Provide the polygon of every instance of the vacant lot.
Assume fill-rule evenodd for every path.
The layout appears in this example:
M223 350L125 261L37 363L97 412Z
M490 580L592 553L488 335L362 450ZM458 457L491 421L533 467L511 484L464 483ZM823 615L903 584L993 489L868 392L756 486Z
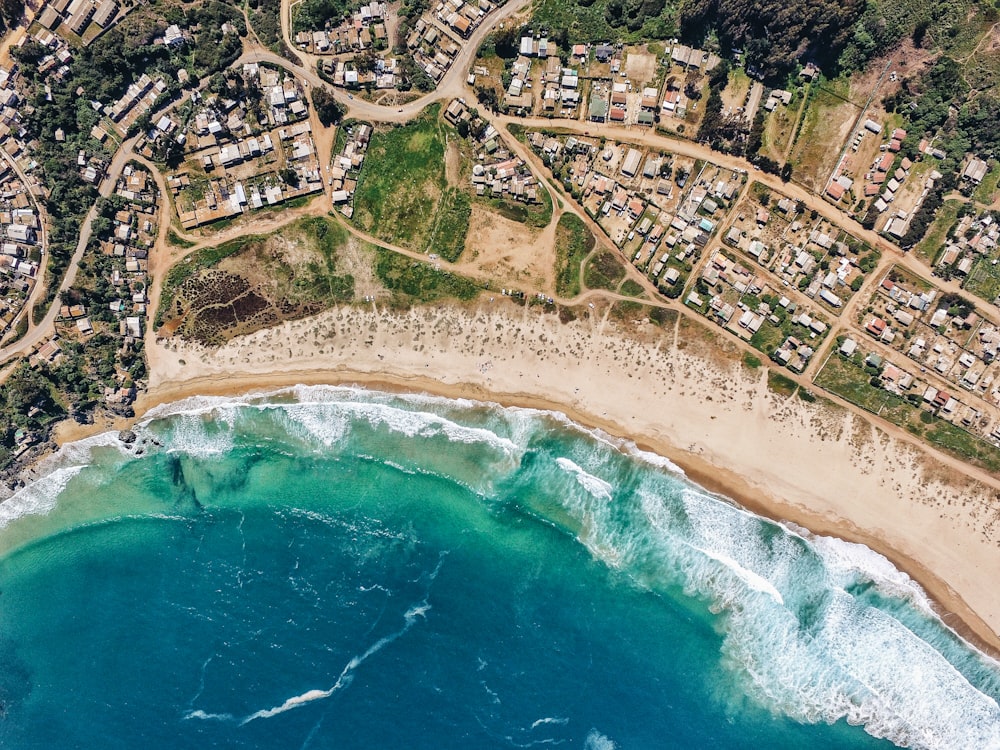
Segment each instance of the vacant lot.
M582 262L595 246L596 241L592 233L581 219L575 215L567 213L560 217L556 230L555 244L556 254L556 291L560 296L569 297L579 294Z
M446 137L444 127L438 118L439 106L432 106L421 118L404 126L377 131L373 136L355 196L354 221L358 226L384 241L422 252L435 252L454 261L464 244L469 208L469 197L456 187L449 188L445 164Z
M487 272L495 279L522 282L530 281L535 286L542 289L551 289L554 279L555 255L551 240L547 242L542 241L542 231L510 219L478 203L473 206L463 261L464 266Z
M796 178L813 189L822 192L835 166L840 152L851 131L852 125L860 109L847 100L848 86L846 81L832 81L816 86L807 107L798 136L790 156Z

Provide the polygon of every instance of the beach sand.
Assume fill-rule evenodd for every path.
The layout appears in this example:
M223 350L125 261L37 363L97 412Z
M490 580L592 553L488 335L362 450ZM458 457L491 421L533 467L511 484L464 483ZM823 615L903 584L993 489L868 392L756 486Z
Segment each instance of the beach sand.
M234 340L217 350L175 340L149 341L150 387L135 406L138 416L158 404L194 395L236 394L294 384L357 384L386 389L403 389L561 411L577 421L627 438L680 464L693 480L764 515L866 545L889 558L926 588L947 623L992 655L1000 653L1000 604L992 577L1000 568L998 479L929 454L893 427L878 428L848 409L776 394L767 388L766 368L749 369L704 327L683 317L663 329L644 321L613 322L605 309L589 309L579 320L562 324L555 314L497 299L472 308L430 307L401 312L369 307L340 308ZM75 430L61 433L64 439L79 437Z

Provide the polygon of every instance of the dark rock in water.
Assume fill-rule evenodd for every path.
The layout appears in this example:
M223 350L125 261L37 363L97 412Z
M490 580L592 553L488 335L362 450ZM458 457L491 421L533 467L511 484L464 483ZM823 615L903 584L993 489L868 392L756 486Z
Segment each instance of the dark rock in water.
M139 456L140 456L144 453L144 449L140 447L135 450L134 455Z
M127 445L130 445L136 441L137 437L133 431L129 430L125 430L120 432L118 437L121 441Z

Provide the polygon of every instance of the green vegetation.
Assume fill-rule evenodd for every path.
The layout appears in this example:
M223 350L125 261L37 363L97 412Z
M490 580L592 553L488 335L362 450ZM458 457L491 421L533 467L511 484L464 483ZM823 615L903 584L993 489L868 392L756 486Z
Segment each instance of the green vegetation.
M639 283L632 279L626 279L621 285L619 289L619 293L626 296L635 297L639 297L643 295L645 290L643 288Z
M918 244L914 248L915 254L933 267L944 248L947 235L957 223L958 217L963 204L958 200L948 200L943 203L938 212L933 223Z
M280 0L247 0L250 22L255 33L262 43L278 54L285 54L285 47L282 36L280 24Z
M851 36L852 25L865 9L862 0L850 0L846 2L797 0L782 2L764 0L750 4L732 0L694 0L683 5L681 23L685 36L700 38L711 32L717 33L724 48L743 48L746 65L756 69L767 79L778 81L786 77L801 56L818 59L824 67L831 67Z
M551 36L562 50L568 49L571 44L580 42L635 41L670 38L677 33L677 4L664 1L633 0L541 0L536 6L532 21L533 26L547 28Z
M464 249L471 213L471 198L465 190L455 187L448 187L445 192L439 205L435 225L427 248L434 251L447 261L456 262Z
M387 242L423 252L434 251L452 260L457 259L464 244L470 208L469 199L462 189L449 187L445 171L446 134L438 117L440 106L435 104L416 120L404 126L378 131L373 135L355 197L354 222L360 227Z
M767 376L769 389L776 394L788 397L793 395L798 387L795 381L783 374L774 370L768 370Z
M326 21L331 21L335 23L349 12L352 7L356 7L358 3L345 0L303 0L303 2L293 6L292 17L292 32L311 31L325 28Z
M67 410L57 397L57 391L47 368L32 368L25 359L0 386L0 468L7 468L22 448L18 441L26 433L34 435L41 439L47 439L49 431L48 426L55 420L64 416Z
M979 203L987 205L991 205L1000 181L1000 164L994 160L990 160L989 164L990 168L987 174L982 181L975 189L972 196L973 200Z
M539 186L540 203L528 204L512 201L502 198L489 198L483 199L492 209L505 218L537 228L545 228L551 221L553 208L552 201L547 190Z
M209 345L215 345L233 337L317 312L334 304L352 301L354 297L354 277L341 265L342 250L355 241L339 223L326 217L310 217L293 222L274 233L241 238L196 252L169 271L156 324Z
M623 321L633 321L645 316L643 312L649 310L648 307L638 302L624 301L616 301L610 308L609 314L612 319Z
M424 261L418 261L383 248L376 248L376 259L375 268L378 278L393 294L392 301L394 305L403 307L418 303L432 302L449 298L467 301L476 297L481 290L480 286L467 278L445 271L435 269L432 265Z
M948 422L939 420L929 429L924 434L926 440L932 444L975 465L980 466L992 472L1000 471L1000 451L992 445L959 427Z
M181 237L172 229L168 229L166 237L168 243L177 247L186 249L194 246L195 243Z
M609 250L604 249L588 257L584 270L584 283L588 289L600 289L615 290L625 275L626 271L616 254Z
M973 266L964 285L965 289L986 301L992 303L1000 294L1000 265L994 265L989 257L979 257Z
M594 247L596 243L594 236L582 220L574 214L566 213L561 216L557 225L555 242L556 258L556 293L564 297L576 296L580 291L580 273L581 263Z
M315 86L311 92L311 99L318 118L323 125L328 127L340 123L346 111L343 106L338 103L332 93L322 86ZM334 153L341 153L337 151Z
M169 307L177 291L183 283L200 271L214 266L224 259L239 252L254 243L262 241L265 236L261 235L248 235L213 246L203 248L190 255L169 270L162 286L160 308L157 312L154 324L157 328L162 325L165 312Z
M871 383L872 375L859 364L839 356L832 356L815 379L816 384L926 440L930 443L966 461L993 471L1000 471L1000 451L972 434L955 425L944 421L899 396L894 395Z
M758 369L762 366L762 362L760 358L745 351L742 356L742 363L748 368L754 370Z
M902 398L871 384L871 374L858 364L837 355L831 357L815 379L817 385L868 411L883 417L893 423L904 427L913 422L918 422L918 410Z

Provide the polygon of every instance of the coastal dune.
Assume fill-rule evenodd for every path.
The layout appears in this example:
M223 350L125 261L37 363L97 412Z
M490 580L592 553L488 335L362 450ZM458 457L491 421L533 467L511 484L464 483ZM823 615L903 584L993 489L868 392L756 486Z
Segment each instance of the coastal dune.
M605 309L588 309L579 319L563 324L554 313L499 300L471 308L445 306L396 311L371 306L338 308L209 348L176 339L149 341L150 387L135 406L139 416L158 404L198 394L232 394L301 383L353 383L386 389L404 389L560 411L578 421L630 439L680 464L693 480L766 516L867 545L886 556L917 580L935 601L945 622L992 654L1000 653L1000 604L991 577L1000 567L998 480L933 456L900 434L894 434L841 407L776 393L767 387L767 368L749 369L709 338L714 334L683 317L662 328L644 320L613 321Z

